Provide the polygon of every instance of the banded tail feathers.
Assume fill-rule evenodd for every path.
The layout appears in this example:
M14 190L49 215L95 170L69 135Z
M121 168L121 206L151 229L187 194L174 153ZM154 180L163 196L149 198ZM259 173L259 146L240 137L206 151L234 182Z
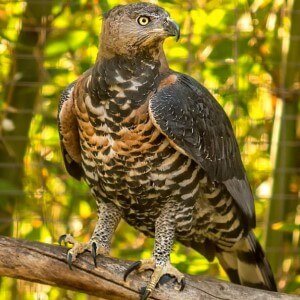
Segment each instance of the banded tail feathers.
M251 287L273 291L277 291L277 289L273 273L262 248L255 236L253 232L249 232L249 234L238 243L231 252L220 249L217 250L217 256L220 263L226 272L231 282Z

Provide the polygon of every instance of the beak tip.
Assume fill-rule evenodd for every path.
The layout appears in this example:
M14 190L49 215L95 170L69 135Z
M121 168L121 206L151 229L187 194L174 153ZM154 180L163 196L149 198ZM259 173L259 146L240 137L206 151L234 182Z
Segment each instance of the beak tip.
M165 30L168 32L169 36L174 36L176 38L176 42L178 42L180 38L180 28L178 24L174 21L172 19L168 19L168 21L166 25Z
M180 28L178 24L174 22L175 23L176 31L176 42L178 42L181 36L181 33Z
M178 42L181 36L180 28L178 24L174 22L176 28L175 31L176 33L175 34L176 42Z

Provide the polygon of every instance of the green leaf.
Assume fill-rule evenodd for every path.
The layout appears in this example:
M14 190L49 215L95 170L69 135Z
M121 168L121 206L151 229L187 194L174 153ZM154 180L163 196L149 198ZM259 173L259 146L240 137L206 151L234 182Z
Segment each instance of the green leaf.
M85 44L87 44L88 38L89 37L88 32L84 31L78 31L80 30L76 31L73 31L69 32L65 35L60 35L50 41L47 45L45 50L46 56L51 57L59 56L69 51L74 51L76 50Z
M272 229L278 231L292 232L296 230L299 230L300 232L300 224L287 223L280 222L272 224Z

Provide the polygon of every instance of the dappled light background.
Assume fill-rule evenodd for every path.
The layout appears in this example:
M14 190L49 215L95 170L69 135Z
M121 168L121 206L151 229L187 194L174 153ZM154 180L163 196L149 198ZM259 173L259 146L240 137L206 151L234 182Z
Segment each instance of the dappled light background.
M267 252L281 291L300 294L300 261L299 254L300 224L300 127L299 123L300 74L300 0L282 0L161 0L152 2L163 6L180 25L183 38L177 43L171 39L164 44L171 67L178 71L188 73L209 88L229 115L236 133L244 162L256 200L257 224L256 233ZM0 76L2 84L0 88L0 234L55 244L60 235L69 232L82 241L88 241L96 221L96 206L84 182L77 182L66 173L60 152L56 121L58 99L62 89L92 65L96 58L102 13L115 5L136 2L128 0L78 0L58 1L52 0L0 1ZM82 294L51 287L5 278L1 278L0 299L86 299L91 297ZM112 255L120 258L134 260L151 257L153 242L123 223L118 228L113 242ZM212 276L227 280L217 261L209 264L204 257L176 243L170 260L183 272Z

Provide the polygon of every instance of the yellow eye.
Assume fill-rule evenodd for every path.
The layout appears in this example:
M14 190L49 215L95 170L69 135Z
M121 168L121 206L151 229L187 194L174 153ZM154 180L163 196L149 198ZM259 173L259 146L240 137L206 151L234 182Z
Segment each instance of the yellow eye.
M150 18L146 16L142 16L138 18L138 22L140 24L138 25L145 26L150 22Z

